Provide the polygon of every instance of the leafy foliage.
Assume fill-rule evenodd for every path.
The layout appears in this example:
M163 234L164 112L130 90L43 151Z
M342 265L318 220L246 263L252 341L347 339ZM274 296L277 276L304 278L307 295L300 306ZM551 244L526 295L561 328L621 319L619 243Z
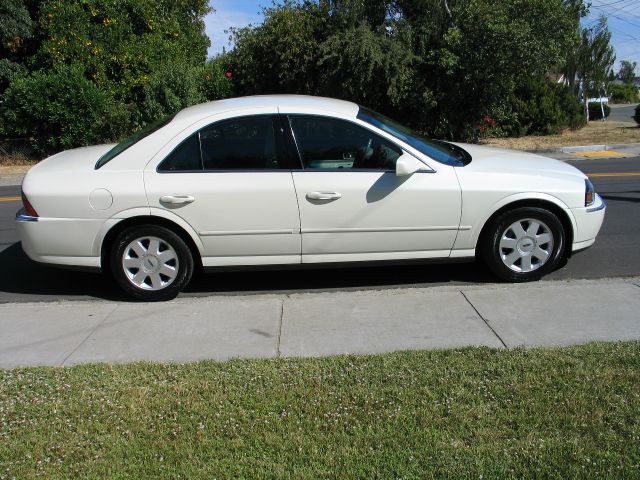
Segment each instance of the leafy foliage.
M579 60L577 73L583 82L585 90L584 101L587 102L589 97L600 97L604 90L609 78L613 76L612 68L615 61L615 54L613 49L610 44L611 34L607 26L607 22L605 17L601 17L595 26L583 29L581 33L581 42L578 57Z
M26 68L19 62L19 54L23 49L25 41L32 37L34 26L29 11L22 0L4 0L0 6L0 95L8 87L12 79L17 75L26 72Z
M637 62L634 62L626 60L622 60L620 69L617 75L617 77L624 83L628 85L632 84L635 77L635 71L637 66Z
M12 28L23 35L30 35L27 25L38 24L28 49L16 50L13 59L0 61L0 93L8 87L1 110L1 128L5 135L29 135L35 148L41 152L116 139L124 133L129 133L160 116L230 92L230 81L218 67L205 63L209 41L204 31L204 17L210 10L207 0L24 0L10 0L7 5L15 10L10 15L22 29ZM83 87L75 93L64 77L67 73ZM54 84L60 87L60 92L51 92ZM65 121L74 121L75 125L63 126ZM64 104L71 111L62 113ZM7 7L0 8L0 17Z
M48 153L81 145L96 143L106 138L113 138L122 134L128 125L128 114L123 105L114 104L114 100L107 91L99 88L96 84L85 78L82 66L76 65L68 66L60 65L50 72L41 71L14 80L6 92L3 107L6 121L11 126L14 133L32 139L34 148L41 153Z
M498 120L497 131L521 130L511 125L517 122L514 97L518 88L532 78L542 79L556 65L562 62L568 44L574 41L573 18L565 5L557 0L459 0L446 3L439 0L307 1L301 3L289 2L265 10L265 23L235 31L235 47L228 57L234 69L234 86L237 94L271 93L302 93L344 98L365 104L435 136L454 138L473 138L477 136L479 123L487 115ZM540 122L529 122L532 129Z
M609 90L612 103L633 103L638 101L638 88L632 85L609 84Z
M565 86L554 84L548 81L528 81L516 90L513 109L517 114L516 128L508 133L512 135L521 135L532 132L545 135L558 133L564 129L569 128L575 129L583 125L585 120L583 112L580 104L573 95L570 88Z
M111 140L188 105L235 94L294 93L321 95L353 100L385 113L431 136L458 139L476 139L485 135L544 134L582 125L583 117L570 93L577 73L592 88L598 89L611 71L612 55L606 23L581 33L578 20L588 11L583 0L284 0L265 10L265 22L233 31L235 49L205 63L208 40L204 32L204 16L210 11L208 0L4 0L0 8L0 94L6 97L0 108L0 135L19 136L47 127L51 132L62 131L62 117L56 105L76 105L78 95L65 86L50 106L51 92L36 87L46 78L64 85L61 72L73 71L73 78L91 83L81 93L96 100L92 112L111 121L105 128L91 128L80 121L76 132L57 139L29 134L34 147L42 151ZM549 75L562 70L569 80L570 90L548 84ZM23 120L15 122L20 111L32 122L29 129ZM70 112L69 117L82 117L78 112ZM34 99L21 94L28 90Z

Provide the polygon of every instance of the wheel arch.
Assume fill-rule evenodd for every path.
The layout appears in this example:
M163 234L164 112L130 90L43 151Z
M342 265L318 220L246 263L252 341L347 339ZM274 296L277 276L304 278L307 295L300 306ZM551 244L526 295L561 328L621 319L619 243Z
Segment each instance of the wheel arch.
M566 245L564 251L564 258L570 258L572 251L572 246L575 233L575 224L568 211L557 203L548 199L538 198L527 198L512 201L503 205L493 212L485 222L478 236L475 249L475 253L477 258L487 237L487 232L494 222L497 217L510 210L518 208L543 208L550 211L558 217L563 227L566 238Z
M202 259L201 250L190 232L183 226L170 219L152 214L153 215L136 215L123 219L115 224L106 232L101 243L100 254L101 267L103 271L109 268L109 264L108 255L118 235L128 228L135 226L148 225L161 226L170 230L179 236L187 245L192 255L195 267L202 270Z

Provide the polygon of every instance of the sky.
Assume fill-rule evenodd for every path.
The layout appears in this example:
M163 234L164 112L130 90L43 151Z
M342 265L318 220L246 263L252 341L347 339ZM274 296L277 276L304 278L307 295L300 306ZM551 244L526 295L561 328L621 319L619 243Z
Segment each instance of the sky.
M231 27L243 27L249 24L261 23L263 19L261 12L263 7L272 5L270 0L212 0L209 5L215 10L205 18L206 30L207 34L211 40L211 46L209 49L209 55L213 56L223 51L223 47L229 49L228 34L223 32Z
M596 23L600 15L605 14L608 22L608 27L612 34L612 38L611 42L614 47L616 54L616 62L614 68L615 73L619 70L621 60L626 60L635 61L638 65L636 68L636 76L640 76L640 0L591 0L591 10L589 16L583 20L583 26L590 26Z
M583 21L583 26L589 26L594 25L601 14L605 14L608 19L608 25L612 35L612 43L615 49L617 58L614 67L614 71L618 71L621 60L629 60L637 62L636 75L640 76L640 0L591 0L591 12ZM205 19L207 33L213 42L208 54L212 56L223 51L223 47L229 49L228 35L223 32L231 27L242 27L251 23L255 24L261 22L263 18L261 12L263 7L272 6L271 0L214 0L209 4L216 10Z

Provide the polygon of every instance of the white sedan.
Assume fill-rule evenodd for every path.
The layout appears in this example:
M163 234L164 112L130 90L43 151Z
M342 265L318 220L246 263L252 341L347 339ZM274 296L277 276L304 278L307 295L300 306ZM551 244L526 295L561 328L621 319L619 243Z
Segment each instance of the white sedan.
M58 153L33 167L22 182L24 208L17 215L23 250L36 262L109 271L124 290L138 299L153 301L173 298L187 285L195 269L205 267L356 262L408 259L459 259L480 257L499 278L514 282L536 280L553 270L564 257L593 244L603 221L606 206L585 175L570 165L534 154L429 140L383 116L351 102L316 97L281 95L237 98L212 102L185 109L117 145L92 146Z

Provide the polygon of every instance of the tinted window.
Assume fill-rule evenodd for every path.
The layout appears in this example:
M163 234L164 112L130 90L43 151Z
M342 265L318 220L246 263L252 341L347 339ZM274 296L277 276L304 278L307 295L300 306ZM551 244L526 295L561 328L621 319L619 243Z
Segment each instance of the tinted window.
M272 116L254 116L233 119L220 122L212 125L200 131L200 138L204 170L249 169L274 169L279 168L277 157Z
M202 170L200 151L200 144L198 138L198 132L183 142L165 158L159 166L158 171L168 172L169 171L195 171Z
M398 147L372 132L351 122L337 119L317 116L295 116L290 116L290 121L303 162L304 167L310 169L371 169L394 170L396 161L402 152Z

